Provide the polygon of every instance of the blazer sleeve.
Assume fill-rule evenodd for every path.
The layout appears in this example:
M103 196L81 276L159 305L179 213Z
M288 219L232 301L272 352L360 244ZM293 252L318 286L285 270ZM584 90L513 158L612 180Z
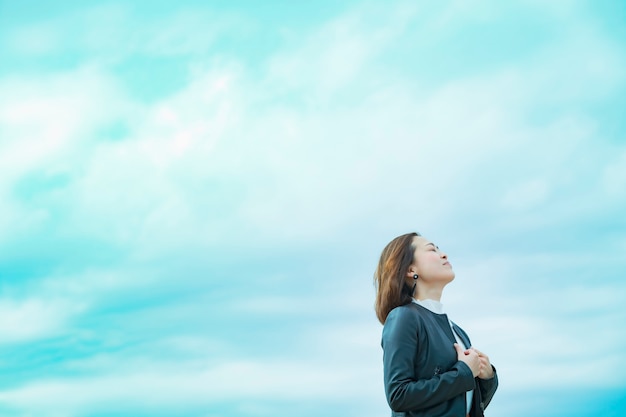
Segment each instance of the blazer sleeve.
M481 395L481 399L483 410L487 407L491 400L498 386L498 378L496 370L492 365L494 372L494 376L489 379L483 379L477 378L478 386L480 390Z
M476 384L471 370L465 363L458 361L447 371L427 379L418 379L416 375L416 357L419 350L418 325L418 318L414 311L404 308L396 308L389 313L384 326L382 340L385 394L390 408L395 411L405 411L423 409L441 403L473 389Z

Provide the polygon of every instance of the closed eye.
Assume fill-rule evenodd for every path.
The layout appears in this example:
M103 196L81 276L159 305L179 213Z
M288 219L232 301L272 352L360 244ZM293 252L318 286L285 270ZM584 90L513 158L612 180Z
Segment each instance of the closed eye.
M439 247L432 243L428 243L427 246L429 246L429 250L434 251L439 251Z

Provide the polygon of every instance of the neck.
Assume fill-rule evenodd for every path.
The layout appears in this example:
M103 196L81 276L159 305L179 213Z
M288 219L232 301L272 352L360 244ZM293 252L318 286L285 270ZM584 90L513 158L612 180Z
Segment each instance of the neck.
M431 299L440 302L443 290L443 286L435 286L423 284L421 286L419 280L418 281L416 289L416 294L415 298L419 300Z

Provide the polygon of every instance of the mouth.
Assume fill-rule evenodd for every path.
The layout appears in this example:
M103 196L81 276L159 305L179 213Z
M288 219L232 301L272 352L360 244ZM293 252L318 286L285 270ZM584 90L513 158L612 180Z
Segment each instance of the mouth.
M448 262L443 263L444 266L448 266L452 267L452 265Z

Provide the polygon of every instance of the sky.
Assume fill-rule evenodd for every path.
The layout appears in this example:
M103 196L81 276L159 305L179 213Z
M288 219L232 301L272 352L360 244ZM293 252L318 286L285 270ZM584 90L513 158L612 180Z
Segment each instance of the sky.
M341 416L376 417L389 415L382 382L381 326L375 317L373 275L382 248L397 235L418 231L447 253L457 275L441 299L450 318L466 330L475 346L487 354L498 371L500 386L487 411L489 417L622 416L626 406L626 255L626 4L618 1L277 1L0 1L0 415L8 417L184 417Z

